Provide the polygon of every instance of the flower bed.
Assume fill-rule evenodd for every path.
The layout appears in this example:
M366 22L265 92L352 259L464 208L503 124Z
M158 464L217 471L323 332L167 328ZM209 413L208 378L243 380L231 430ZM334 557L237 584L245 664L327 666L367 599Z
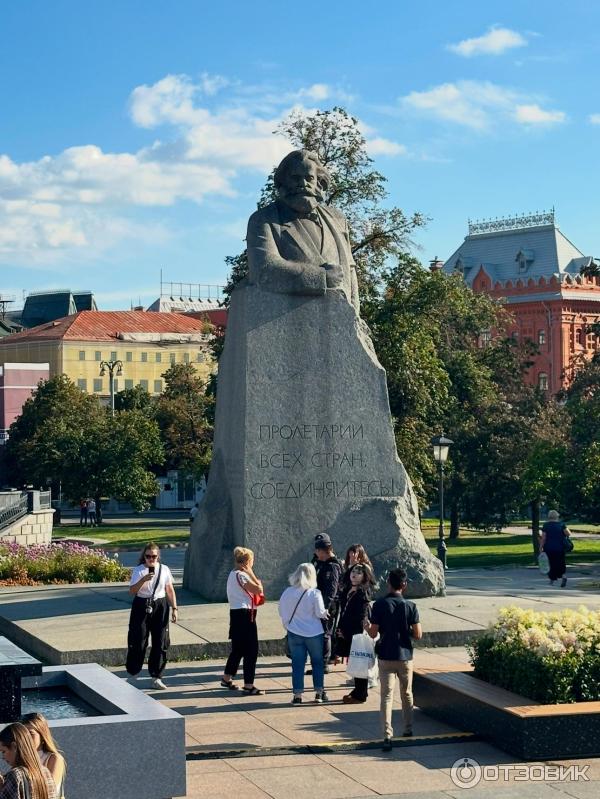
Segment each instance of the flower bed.
M24 546L14 543L0 543L0 585L30 585L41 584L100 582L116 582L129 580L130 570L122 566L116 557L112 558L102 550L92 549L74 542L58 542L47 545Z
M552 613L542 613L511 606L500 610L498 620L472 642L468 649L474 668L473 676L544 704L572 703L600 700L600 614L582 606L577 611L568 610Z

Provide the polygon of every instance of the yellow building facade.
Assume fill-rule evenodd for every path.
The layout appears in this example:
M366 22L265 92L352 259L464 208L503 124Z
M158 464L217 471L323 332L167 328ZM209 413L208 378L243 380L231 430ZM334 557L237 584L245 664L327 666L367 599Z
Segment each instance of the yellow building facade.
M51 376L65 374L85 392L109 398L109 376L100 376L101 362L121 360L122 364L121 375L115 375L115 392L140 386L154 396L163 392L165 386L164 373L174 364L191 363L200 377L207 380L214 368L209 346L210 332L205 322L176 314L145 312L114 312L84 311L73 317L84 317L81 324L67 324L70 317L43 325L0 339L0 363L49 363Z

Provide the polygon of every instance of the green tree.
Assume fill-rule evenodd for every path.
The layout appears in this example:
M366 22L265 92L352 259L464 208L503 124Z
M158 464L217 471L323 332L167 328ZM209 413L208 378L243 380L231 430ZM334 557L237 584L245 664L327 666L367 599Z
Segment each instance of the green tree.
M148 506L148 498L156 493L156 481L150 467L163 461L163 453L157 424L141 410L119 411L114 416L98 402L97 397L85 394L65 376L61 375L42 382L23 407L22 413L10 428L7 455L12 481L19 484L45 485L49 479L55 491L60 483L63 496L75 504L84 496L94 496L99 507L101 497L113 496L131 503L135 509L141 510Z
M566 394L566 408L570 421L571 446L566 469L566 490L565 501L570 510L585 519L596 522L600 520L600 444L600 351L597 350L591 359L577 358L572 365L572 382Z
M175 364L163 375L166 384L165 391L158 399L156 405L156 417L160 430L166 456L165 465L166 469L175 469L198 478L207 473L210 462L213 430L211 422L214 400L206 391L206 386L191 364Z
M153 398L148 391L138 384L132 388L120 391L115 394L115 408L117 411L130 410L141 410L151 415L154 415L155 403Z

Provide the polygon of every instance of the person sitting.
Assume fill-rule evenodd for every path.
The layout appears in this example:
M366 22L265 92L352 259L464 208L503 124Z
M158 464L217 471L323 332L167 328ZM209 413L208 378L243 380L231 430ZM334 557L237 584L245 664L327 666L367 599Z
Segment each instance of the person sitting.
M31 736L33 744L37 752L41 764L49 770L53 778L59 799L64 799L64 784L66 768L66 763L54 740L46 719L41 713L28 713L23 716L21 720Z
M349 587L343 590L340 599L340 616L338 624L335 651L336 656L343 657L349 657L352 641L352 637L363 632L365 623L369 620L370 601L372 580L370 568L365 564L356 563L349 571ZM347 704L364 703L368 696L368 679L354 677L354 690L343 697L343 702Z
M27 729L23 724L16 722L5 726L0 732L0 754L9 767L9 771L0 778L0 799L58 799L55 783L49 770L44 766L40 762L31 737Z

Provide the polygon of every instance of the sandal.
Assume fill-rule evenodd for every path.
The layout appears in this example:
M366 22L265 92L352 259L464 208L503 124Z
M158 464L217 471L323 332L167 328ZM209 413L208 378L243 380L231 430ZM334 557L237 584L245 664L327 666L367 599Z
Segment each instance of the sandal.
M220 686L226 688L229 690L238 690L239 686L233 683L233 680L227 681L221 679Z
M265 691L257 688L256 686L246 687L242 686L242 690L248 695L255 696L260 696L265 695Z

